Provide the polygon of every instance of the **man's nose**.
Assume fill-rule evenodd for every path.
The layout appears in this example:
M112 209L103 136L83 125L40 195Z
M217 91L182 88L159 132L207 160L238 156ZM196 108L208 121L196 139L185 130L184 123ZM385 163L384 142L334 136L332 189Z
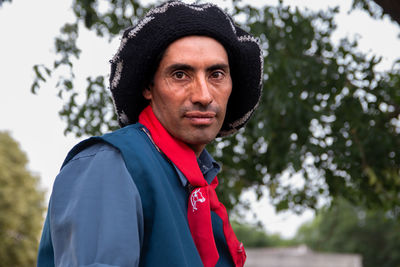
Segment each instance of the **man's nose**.
M210 92L210 86L208 83L206 78L202 76L198 76L200 77L196 77L196 80L192 89L191 100L193 104L197 103L202 105L203 106L208 106L213 100L212 94Z

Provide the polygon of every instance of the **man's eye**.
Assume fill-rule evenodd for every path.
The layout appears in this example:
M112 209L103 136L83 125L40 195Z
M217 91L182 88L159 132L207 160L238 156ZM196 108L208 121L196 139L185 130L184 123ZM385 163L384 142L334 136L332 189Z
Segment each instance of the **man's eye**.
M216 79L220 79L224 77L224 73L220 71L216 71L212 73L211 74L211 78Z
M181 79L185 78L186 74L185 73L181 71L176 71L178 72L173 73L173 76L177 79Z

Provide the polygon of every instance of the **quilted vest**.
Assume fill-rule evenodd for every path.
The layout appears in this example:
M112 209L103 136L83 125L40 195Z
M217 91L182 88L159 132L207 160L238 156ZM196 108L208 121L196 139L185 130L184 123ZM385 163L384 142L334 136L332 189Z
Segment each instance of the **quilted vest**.
M74 156L84 149L98 142L106 142L119 150L125 162L127 169L136 185L141 198L144 222L144 235L140 259L140 266L176 266L199 267L203 266L202 262L192 238L187 221L187 212L189 192L187 188L182 185L172 163L161 154L144 131L142 125L138 123L120 129L114 132L98 137L92 137L80 143L71 150L63 164L67 164ZM234 266L223 233L222 221L215 213L211 212L214 237L220 257L216 266ZM38 266L54 266L53 248L51 243L50 224L47 216L39 249Z

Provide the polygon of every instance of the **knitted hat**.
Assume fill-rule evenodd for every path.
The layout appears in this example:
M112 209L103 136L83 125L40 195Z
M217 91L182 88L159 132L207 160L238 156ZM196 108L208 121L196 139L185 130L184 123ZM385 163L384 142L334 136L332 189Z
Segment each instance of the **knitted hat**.
M263 64L263 56L259 44L259 40L237 26L225 12L213 4L188 4L178 1L170 1L152 9L140 20L136 26L129 28L124 32L118 52L111 61L110 87L119 122L121 127L138 122L139 113L148 105L148 101L142 96L142 92L149 84L157 68L163 52L171 43L180 38L192 35L208 36L220 42L226 50L228 55L232 80L232 92L229 99L225 119L218 136L225 136L235 132L247 122L257 106L261 95Z

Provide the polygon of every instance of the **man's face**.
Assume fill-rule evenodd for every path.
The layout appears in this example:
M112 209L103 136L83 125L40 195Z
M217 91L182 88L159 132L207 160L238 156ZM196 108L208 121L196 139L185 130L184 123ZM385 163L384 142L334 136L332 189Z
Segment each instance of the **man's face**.
M170 134L190 146L198 156L207 144L213 140L221 129L225 116L227 104L232 88L232 83L227 53L222 45L212 38L201 36L189 36L177 40L169 45L164 54L149 89L144 90L143 94L146 99L150 100L150 104L157 118Z

